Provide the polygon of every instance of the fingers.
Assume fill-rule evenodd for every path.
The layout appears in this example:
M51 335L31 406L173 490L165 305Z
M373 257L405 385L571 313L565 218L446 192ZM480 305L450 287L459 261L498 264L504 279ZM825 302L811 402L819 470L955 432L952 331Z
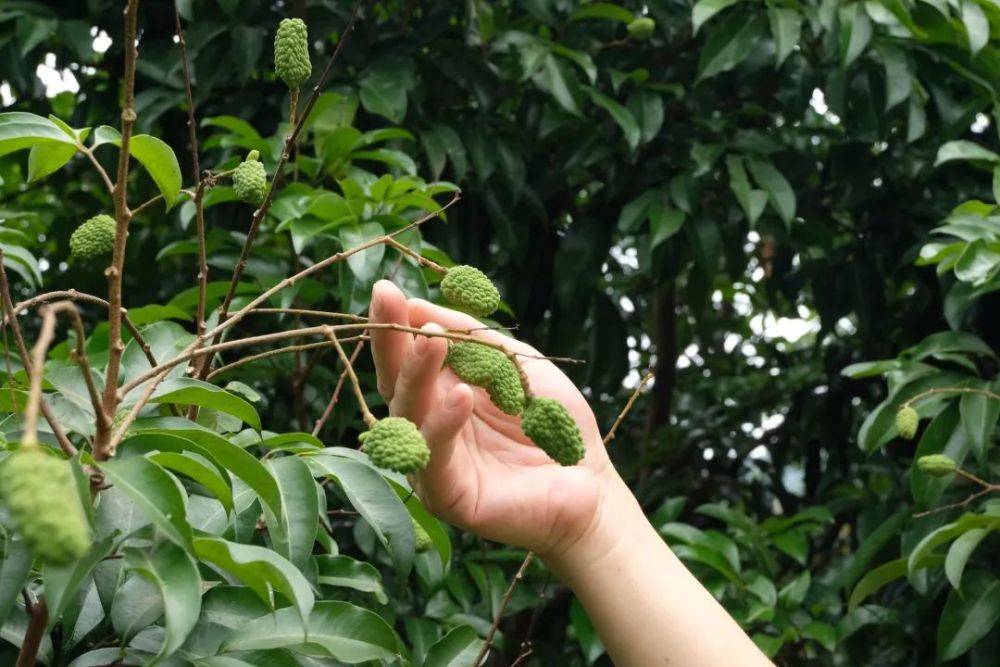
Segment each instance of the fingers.
M445 505L450 505L450 498L469 482L469 476L463 468L472 465L467 457L456 451L457 437L470 418L473 406L473 394L469 385L459 384L450 389L427 415L421 430L432 452L429 464L420 474L421 486L431 491L430 495L441 499Z
M370 331L371 345L377 376L377 387L379 392L387 402L392 399L398 376L404 360L409 354L412 343L412 336L405 332L375 329ZM392 283L386 280L381 280L374 285L369 313L370 321L374 323L393 323L409 326L408 307L405 295Z
M436 381L447 352L447 342L444 338L419 336L412 343L410 354L403 360L396 382L392 400L390 406L392 414L405 417L418 425L423 423L430 409L437 402ZM443 330L437 324L426 324L422 329L439 332Z
M408 302L408 316L411 326L419 327L429 322L433 322L451 330L478 330L475 334L493 342L501 343L510 350L520 353L534 355L539 354L532 347L509 336L504 335L496 331L484 330L484 324L470 315L446 308L421 299L412 298Z

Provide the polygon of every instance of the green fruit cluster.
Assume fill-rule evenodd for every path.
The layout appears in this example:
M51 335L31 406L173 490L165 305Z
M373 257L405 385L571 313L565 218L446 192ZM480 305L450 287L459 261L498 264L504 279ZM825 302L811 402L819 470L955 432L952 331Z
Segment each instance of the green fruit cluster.
M517 367L503 352L491 347L467 341L460 341L450 345L446 362L456 375L466 383L486 389L494 403L504 412L511 415L520 415L524 409L525 397Z
M109 253L113 250L116 236L116 222L111 216L104 214L99 214L87 220L75 229L70 238L70 248L73 256L80 259L90 259Z
M415 520L411 516L415 537L415 551L418 553L423 553L429 550L433 547L433 541L425 529Z
M938 477L943 477L954 473L957 467L956 462L946 455L939 454L921 456L917 460L917 466L920 471L931 476Z
M239 164L233 174L233 186L236 197L242 201L258 206L262 203L266 195L267 183L267 176L263 165L259 160L259 154L258 150L252 150L247 156L246 160Z
M919 415L912 407L905 405L899 409L896 415L896 425L899 435L906 440L910 440L914 438L917 432L919 424Z
M430 451L423 436L414 424L405 418L395 417L387 417L376 422L370 429L359 436L363 451L376 466L405 474L413 473L425 468L430 458Z
M627 31L630 38L637 41L643 41L648 39L653 35L656 25L654 19L647 17L641 17L633 20L627 26Z
M47 454L38 446L28 446L20 449L8 457L0 468L0 491L16 526L30 548L41 561L55 565L63 565L77 560L87 552L91 543L90 529L78 494L69 463Z
M474 267L466 265L459 265L449 269L441 284L442 295L449 303L463 310L479 317L484 317L488 316L497 310L500 304L500 296L499 292L490 279L481 271Z
M585 455L584 445L579 427L564 405L557 400L545 398L534 398L527 405L522 420L522 430L531 440L554 460L564 466L577 464Z
M286 19L281 20L276 33L274 43L274 58L276 75L283 80L290 89L297 90L309 77L311 73L307 25L299 18Z

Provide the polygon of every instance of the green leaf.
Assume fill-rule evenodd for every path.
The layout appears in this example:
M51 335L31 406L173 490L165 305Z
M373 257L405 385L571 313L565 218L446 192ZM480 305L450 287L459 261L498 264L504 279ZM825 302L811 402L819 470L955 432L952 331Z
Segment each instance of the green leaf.
M177 158L170 146L158 138L148 135L140 134L131 136L129 152L145 169L152 178L163 196L168 211L176 201L182 186L182 176ZM121 147L121 137L119 131L109 126L102 126L95 129L93 147L108 143Z
M928 534L913 548L908 557L908 573L912 575L917 569L928 567L934 550L939 545L950 541L972 529L983 528L994 530L1000 529L1000 516L992 516L977 514L965 514L956 521L943 525Z
M628 24L636 18L630 11L618 5L611 3L595 2L582 5L573 11L570 17L571 21L587 19L605 19L617 21Z
M288 647L297 652L331 658L347 664L356 664L368 661L383 660L389 662L397 659L400 653L399 640L392 628L378 614L346 602L324 601L316 604L308 620L308 630L301 624L293 609L285 608L251 622L233 632L223 643L223 651L241 651Z
M371 285L375 280L385 253L385 244L379 243L363 251L355 253L348 257L346 262L359 283L363 285ZM360 245L385 234L383 226L376 222L368 222L357 225L344 226L340 228L339 235L342 247L346 250Z
M986 528L970 530L956 538L950 547L946 556L944 566L946 575L953 588L957 590L961 589L962 578L966 565L974 550L985 537L990 534L991 530Z
M838 588L850 586L861 577L868 568L869 564L890 541L897 536L910 517L910 512L904 510L890 516L864 538L847 565L840 573L835 582L834 587Z
M744 168L742 156L734 155L728 155L726 159L727 168L730 178L730 186L747 218L748 224L752 227L762 214L768 199L767 193L761 190L752 189Z
M850 611L856 609L860 603L872 594L893 581L907 575L907 558L899 558L883 564L865 574L854 587L850 596L848 606Z
M374 595L379 604L386 605L389 600L384 590L380 573L372 564L343 555L321 555L315 557L318 573L317 581L324 585L349 588Z
M849 67L864 51L867 46L872 34L871 21L862 3L855 3L841 7L840 12L840 55L843 68Z
M58 623L67 607L72 601L78 590L100 562L109 555L114 547L116 536L112 535L100 541L93 543L90 550L76 562L65 566L45 565L44 573L45 598L48 606L50 630Z
M990 27L989 22L982 8L973 0L961 0L961 19L966 31L970 53L974 55L987 45L990 37Z
M355 460L339 456L319 455L307 457L307 461L315 477L332 477L343 490L351 504L371 527L380 543L390 554L401 578L409 573L413 561L415 540L410 514L398 496L385 479L372 467Z
M54 123L50 120L33 114L22 112L0 113L0 156L16 151L41 145L54 146L52 145L73 146L75 152L75 141Z
M742 12L730 12L724 19L721 25L716 26L700 53L697 71L697 80L701 81L732 69L741 62L753 51L753 47L763 35L766 29L766 20L763 14L756 14L749 18Z
M199 559L233 575L254 591L271 609L275 607L274 591L278 592L295 606L289 610L297 615L299 626L307 621L315 601L311 587L300 571L286 559L270 549L254 545L236 543L213 537L199 537L194 540L195 551Z
M156 657L146 664L151 666L170 656L178 650L197 623L201 607L201 579L197 564L187 552L173 544L163 543L151 550L128 548L123 551L125 567L138 572L158 589L163 602L164 616L164 641Z
M260 418L252 404L244 399L207 382L185 377L167 379L157 388L149 402L154 403L193 405L216 410L236 417L258 431L262 428Z
M767 192L769 202L788 227L795 216L796 206L796 198L793 190L788 182L781 173L768 162L751 159L746 163L756 183Z
M962 394L960 404L961 423L969 440L970 447L979 461L985 461L988 447L992 440L1000 414L1000 400L987 395L975 393ZM984 383L977 388L988 390L992 386L988 383Z
M935 162L935 166L954 160L976 160L992 162L1000 162L1000 155L999 155L972 142L964 140L951 141L941 146L938 150Z
M800 38L802 15L794 9L774 6L768 8L768 14L772 36L775 43L776 66L779 67L798 44Z
M955 589L951 591L940 618L938 626L937 640L938 658L943 661L951 660L962 655L989 632L1000 619L1000 583L991 572L975 571L967 575L964 595Z
M805 570L778 591L779 602L790 607L796 607L802 604L809 590L811 583L811 576L809 571Z
M701 26L707 21L718 13L740 1L741 0L699 0L694 6L692 10L692 21L693 33L697 34Z
M898 48L883 45L879 51L885 69L886 91L885 111L889 110L906 100L912 93L914 80L910 65L904 52Z
M11 535L7 534L5 540L4 557L0 564L0 627L3 627L17 600L30 572L34 558L32 553L23 540L14 540Z
M75 155L78 149L75 145L56 143L42 143L32 146L29 152L28 169L28 181L33 182L39 180L61 168Z
M186 518L186 498L178 483L162 468L145 457L136 456L128 458L101 462L98 466L111 483L126 495L150 521L154 523L173 541L188 550L192 548L192 532Z
M624 106L593 88L585 87L593 102L607 111L622 130L627 143L631 149L635 149L641 139L641 132L639 126L631 112Z
M305 570L313 549L318 523L318 517L320 509L315 482L308 466L302 459L296 456L288 456L277 459L272 459L267 463L278 485L281 496L282 513L280 519L284 524L281 531L274 532L273 545L276 550L287 558L301 570Z
M159 452L151 454L148 458L166 469L186 476L205 487L209 491L221 502L227 513L231 513L233 509L232 490L229 481L219 474L215 467L202 456L194 452Z
M424 667L464 667L474 663L483 645L483 641L472 627L465 625L461 625L454 628L431 646L423 663Z
M564 110L576 116L580 116L580 99L579 84L574 73L562 60L557 58L550 53L544 57L541 68L533 77L533 81L538 87L552 96Z

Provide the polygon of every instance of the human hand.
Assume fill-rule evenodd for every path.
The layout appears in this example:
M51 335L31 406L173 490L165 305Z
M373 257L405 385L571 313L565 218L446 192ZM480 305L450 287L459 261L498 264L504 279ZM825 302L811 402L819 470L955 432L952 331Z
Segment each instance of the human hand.
M378 377L378 388L394 415L408 418L420 427L432 453L429 465L412 479L417 493L431 512L447 522L493 540L531 549L544 557L558 557L595 529L602 501L618 478L608 458L592 411L575 385L553 364L528 345L494 331L480 331L473 334L504 345L509 350L531 356L518 357L535 396L559 399L567 408L581 430L586 454L577 466L563 467L553 461L521 432L520 418L507 415L493 404L484 390L465 384L443 364L448 345L445 338L416 336L405 332L371 329L372 350ZM431 329L469 330L483 327L474 317L418 299L408 299L393 283L383 280L373 290L369 321Z

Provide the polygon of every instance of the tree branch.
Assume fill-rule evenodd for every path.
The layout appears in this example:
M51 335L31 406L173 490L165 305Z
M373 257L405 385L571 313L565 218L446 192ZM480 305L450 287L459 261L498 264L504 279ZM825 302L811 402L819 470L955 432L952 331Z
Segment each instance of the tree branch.
M326 422L332 414L334 408L337 403L348 372L346 366L339 376L338 381L325 409L323 413L314 426L312 433L314 437L318 436ZM365 343L365 339L361 339L357 343L350 356L349 361L351 365L355 362Z
M325 325L323 333L335 347L338 355L344 365L344 370L346 371L361 410L363 421L369 429L375 424L377 420L368 408L361 386L350 359L346 354L341 344L332 327Z

